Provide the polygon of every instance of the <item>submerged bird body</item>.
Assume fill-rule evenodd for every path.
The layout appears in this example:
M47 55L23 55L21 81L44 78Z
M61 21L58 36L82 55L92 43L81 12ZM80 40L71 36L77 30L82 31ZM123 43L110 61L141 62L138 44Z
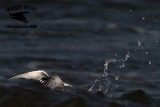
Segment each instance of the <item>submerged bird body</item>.
M49 87L49 88L53 89L57 87L59 87L62 92L64 90L64 86L68 86L72 87L73 86L69 84L62 81L59 76L55 74L56 75L50 76L44 71L42 70L36 70L38 71L33 71L26 73L15 76L9 79L19 79L17 78L31 79L40 81L45 87Z
M44 85L44 86L49 87L52 89L53 89L58 86L60 89L61 90L63 91L64 87L64 82L60 79L58 75L54 75L48 78L42 78L40 82Z

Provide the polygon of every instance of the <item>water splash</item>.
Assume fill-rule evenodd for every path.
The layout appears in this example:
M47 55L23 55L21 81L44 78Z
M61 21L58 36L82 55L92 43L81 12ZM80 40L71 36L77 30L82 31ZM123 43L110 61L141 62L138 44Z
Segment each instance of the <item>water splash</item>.
M113 62L113 63L117 61L114 59L109 60L105 61L104 68L105 66L104 71L101 75L102 76L100 76L94 81L93 85L89 88L88 92L99 92L97 91L102 92L105 94L108 92L112 85L113 81L118 80L119 76L116 76L112 74L110 74L107 72L108 68L108 64L112 62Z
M115 81L119 79L119 76L115 75L112 74L108 72L108 67L110 63L122 63L122 65L120 65L120 68L124 68L125 67L125 63L128 59L130 57L129 52L127 52L124 59L118 60L117 59L113 59L105 60L104 68L104 72L95 80L93 84L88 90L88 92L97 92L99 91L105 93L103 94L107 94L107 93L110 89L112 86L114 82ZM117 54L116 55L117 57Z
M120 64L120 68L124 68L125 66L125 64L123 62L121 66Z
M108 75L108 73L107 72L109 63L113 63L117 61L116 59L108 59L110 60L105 60L104 69L104 74Z
M140 46L143 50L144 48L144 42L139 40L138 40L137 44L139 48Z
M124 59L118 60L118 61L121 65L120 64L119 68L124 68L125 67L125 63L128 59L130 56L129 50L126 54Z
M129 50L126 54L124 59L122 59L116 60L119 62L126 62L130 56L129 53L130 55Z

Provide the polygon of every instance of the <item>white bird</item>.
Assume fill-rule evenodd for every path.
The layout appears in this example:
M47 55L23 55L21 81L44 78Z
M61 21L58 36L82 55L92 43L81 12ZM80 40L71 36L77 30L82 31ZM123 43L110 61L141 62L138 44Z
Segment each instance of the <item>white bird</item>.
M69 84L62 81L60 77L57 75L56 74L52 76L50 76L43 70L36 70L38 71L33 71L25 73L15 76L9 79L19 79L17 78L31 79L40 81L40 83L42 83L45 87L49 87L49 88L53 89L57 87L60 87L58 88L62 91L64 90L64 86L68 86L72 87L73 86Z

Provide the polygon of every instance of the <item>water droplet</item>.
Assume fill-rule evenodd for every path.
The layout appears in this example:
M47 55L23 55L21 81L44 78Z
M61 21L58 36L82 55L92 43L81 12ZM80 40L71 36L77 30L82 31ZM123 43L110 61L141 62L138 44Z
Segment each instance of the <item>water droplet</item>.
M151 65L151 61L149 61L149 65Z
M146 55L148 55L148 52L145 52Z
M102 85L100 85L98 91L101 91L102 89Z
M149 25L145 28L149 29L151 26L152 25Z
M105 69L108 69L108 63L105 63L104 65Z
M123 62L121 66L120 67L120 68L124 68L125 66L125 64Z
M122 67L125 67L125 64L123 62Z
M145 20L145 17L142 17L142 20Z
M142 45L140 40L139 42L138 40L138 46L141 46Z
M131 8L129 11L129 12L133 12Z
M115 76L115 80L118 80L119 78L119 76Z
M127 52L125 57L125 61L127 61L129 57L130 57L129 52Z
M94 89L93 88L95 85L93 83L92 87L89 88L88 92L90 92Z

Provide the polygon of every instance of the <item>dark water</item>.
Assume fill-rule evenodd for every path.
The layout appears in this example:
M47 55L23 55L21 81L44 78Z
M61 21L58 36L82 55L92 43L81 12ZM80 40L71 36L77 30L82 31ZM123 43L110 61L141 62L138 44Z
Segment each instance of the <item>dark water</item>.
M109 0L107 1L103 0L99 1L91 0L88 1L84 0L77 1L71 0L63 0L32 2L27 1L19 2L13 0L9 2L1 0L0 3L0 24L0 88L0 107L99 107L160 107L160 74L159 70L160 66L160 4L159 0L141 0L137 1L133 0ZM53 90L44 87L38 82L30 80L21 80L9 81L8 78L21 73L42 69L51 74L57 74L66 82L68 82L74 86L73 88L65 88L65 92L61 92L57 89ZM30 19L30 23L35 24L39 27L35 29L30 28L6 28L7 25L14 24L24 25L22 22L9 18L8 14L5 10L9 7L18 4L28 4L36 6L37 10ZM88 92L88 90L93 84L96 79L103 73L105 60L116 59L121 61L109 64L107 72L114 75L119 76L118 80L113 81L109 80L113 86L107 87L108 91L106 94L100 91L93 90L92 92ZM129 60L122 62L127 52L129 52Z

